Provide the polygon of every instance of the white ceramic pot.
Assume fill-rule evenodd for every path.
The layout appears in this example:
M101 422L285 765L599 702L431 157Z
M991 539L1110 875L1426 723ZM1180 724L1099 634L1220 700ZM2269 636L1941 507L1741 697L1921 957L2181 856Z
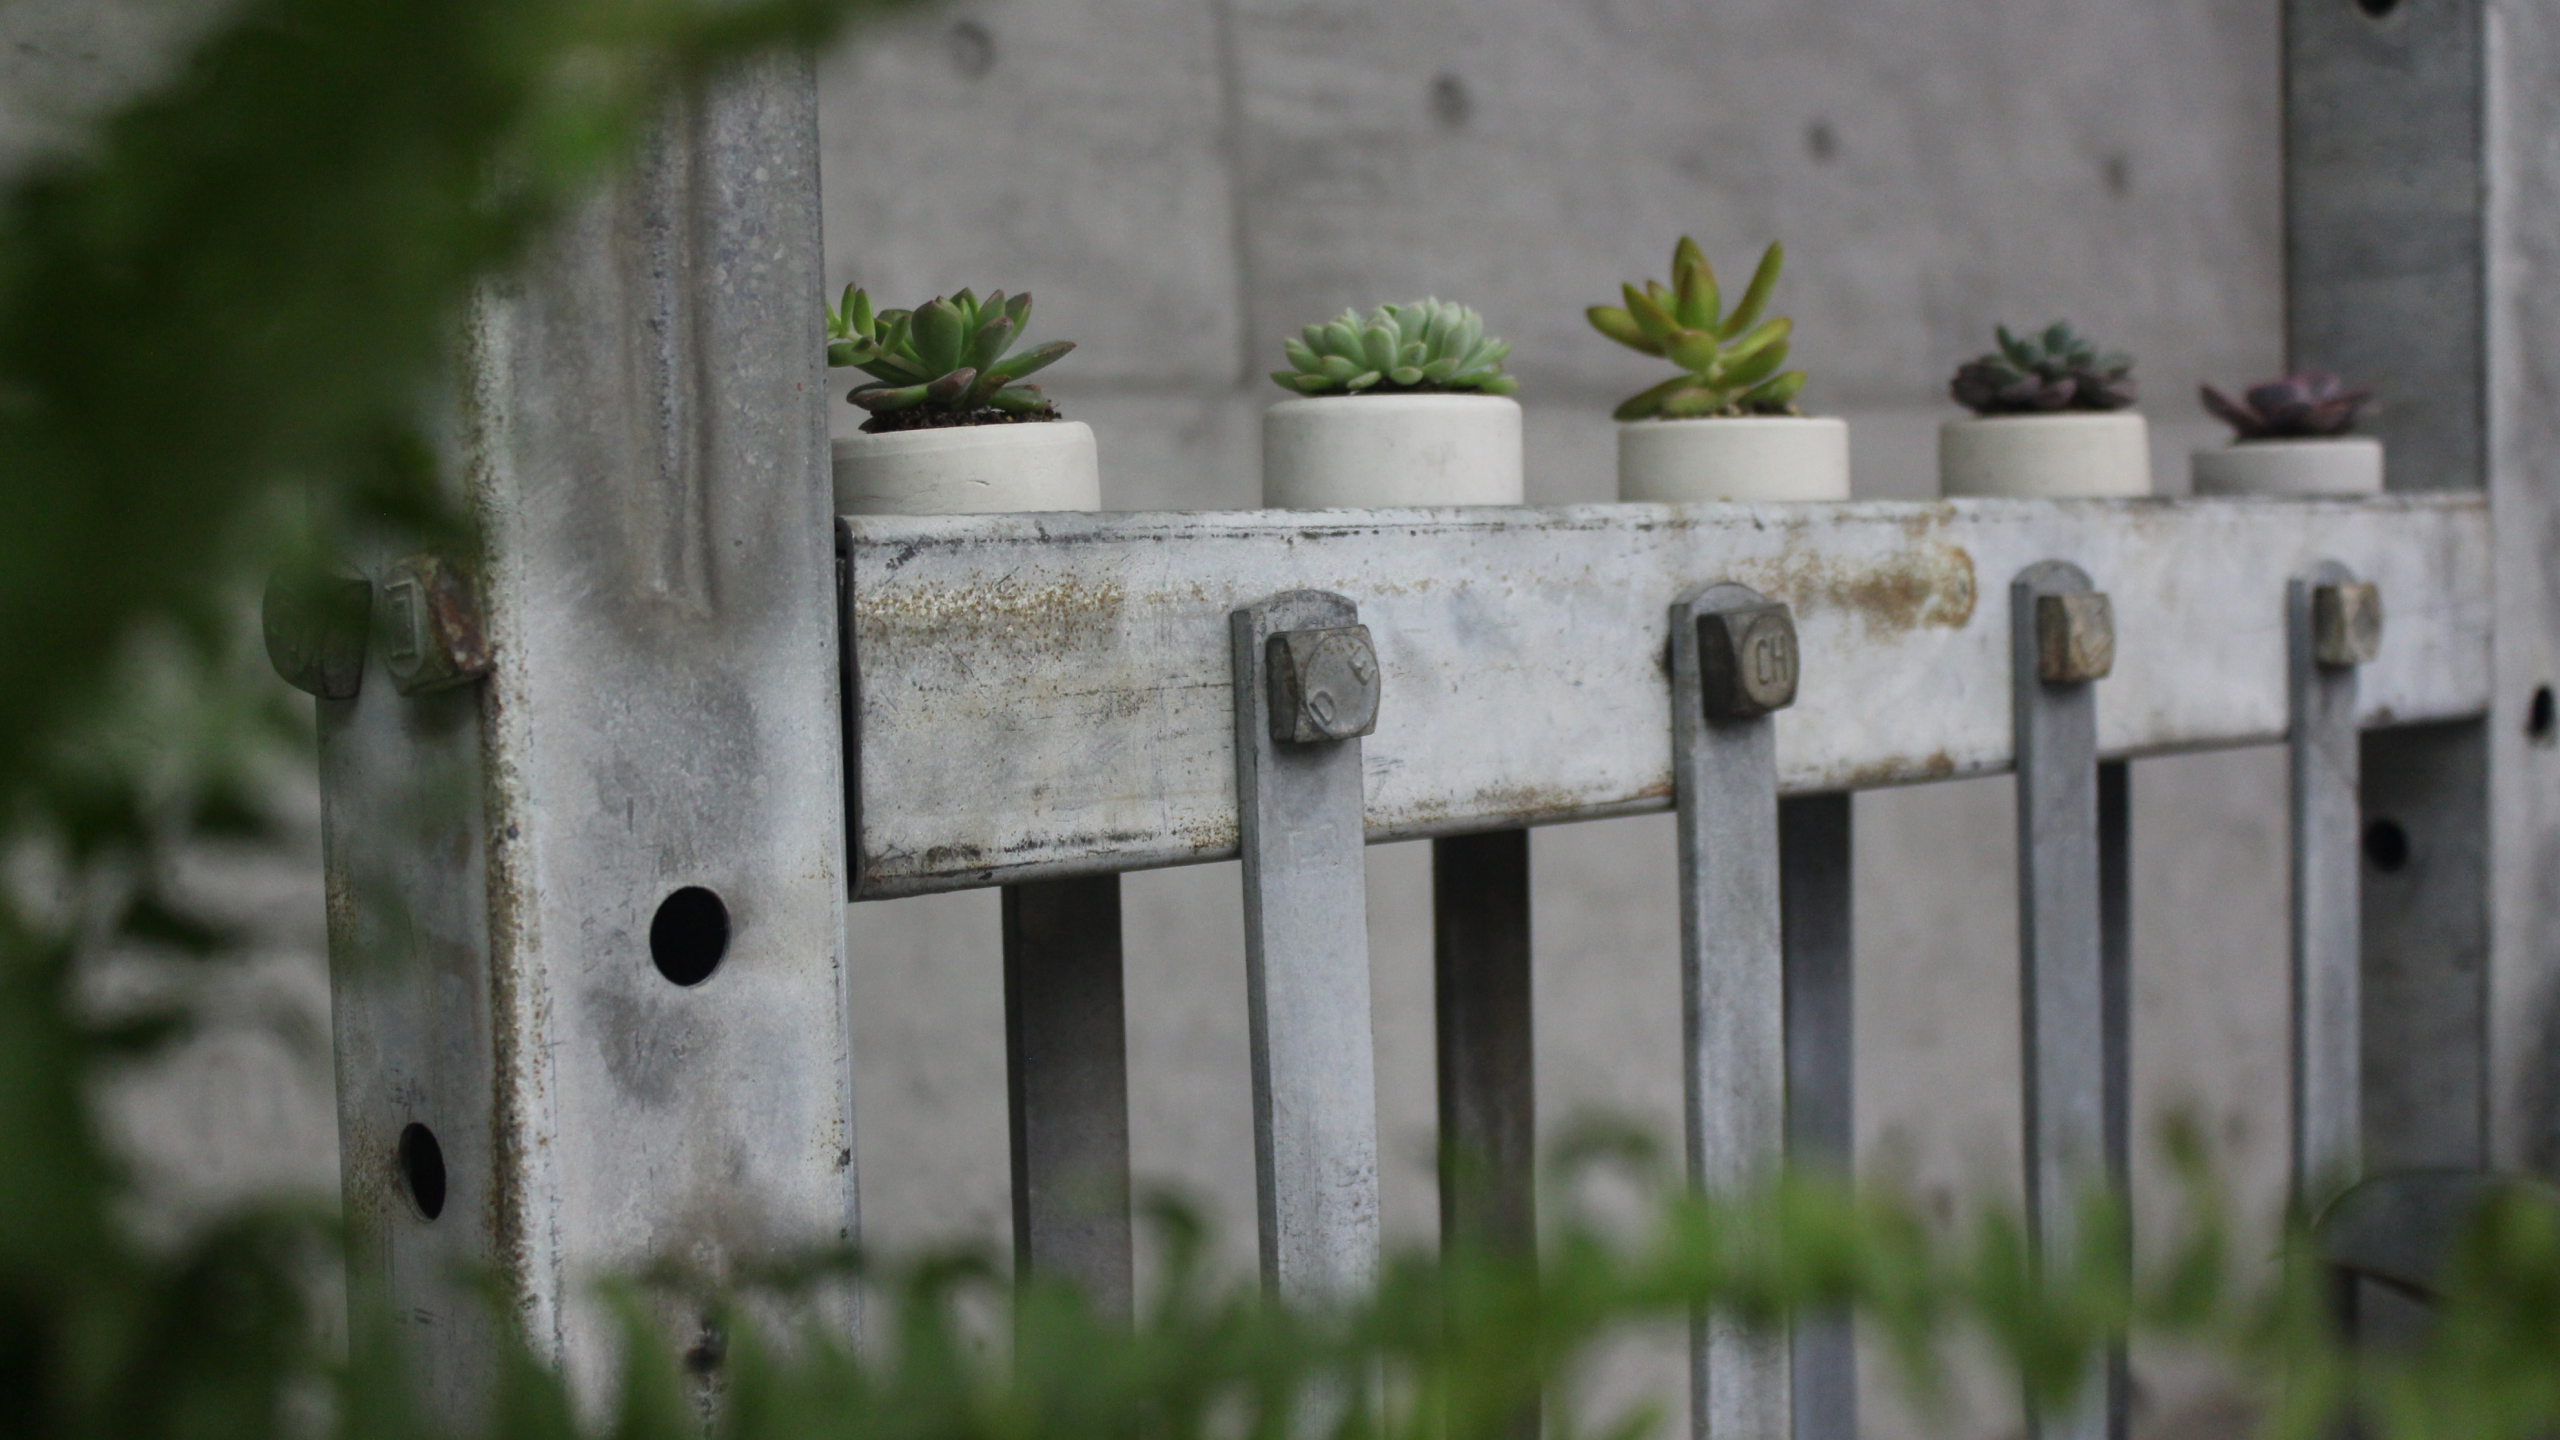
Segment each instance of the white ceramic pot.
M2242 441L2223 448L2192 453L2192 486L2196 495L2313 496L2349 496L2379 494L2384 489L2384 450L2381 441L2368 437L2345 436L2328 438Z
M1078 421L1044 421L907 430L838 438L831 444L837 514L958 514L1101 509L1097 451L1090 427Z
M1754 501L1844 501L1850 498L1848 429L1844 420L1834 417L1745 416L1741 417L1633 421L1617 427L1618 499L1629 502Z
M1511 398L1468 394L1392 394L1289 399L1273 404L1265 413L1263 432L1263 504L1273 508L1301 509L1522 504L1524 496L1521 410Z
M2146 496L2152 493L2146 421L2135 412L2066 412L2062 413L1981 417L1945 422L1939 433L1940 490L1944 496L2001 496L2023 498L2106 498Z

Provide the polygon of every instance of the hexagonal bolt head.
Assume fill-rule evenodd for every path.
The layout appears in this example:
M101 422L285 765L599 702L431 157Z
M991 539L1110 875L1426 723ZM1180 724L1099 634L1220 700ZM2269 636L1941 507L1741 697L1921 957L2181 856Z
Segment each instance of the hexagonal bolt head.
M1364 624L1289 631L1270 636L1266 652L1271 736L1276 743L1306 743L1343 740L1373 733L1380 703L1381 676L1370 633Z
M2370 583L2344 582L2315 585L2312 594L2312 646L2315 663L2329 668L2349 668L2371 662L2378 656L2384 616L2377 586Z
M466 574L437 556L413 555L392 564L382 583L383 603L377 612L384 665L401 695L417 695L469 683L489 673L491 664L475 591Z
M1757 717L1791 705L1796 696L1799 673L1798 641L1790 609L1780 601L1701 614L1697 619L1702 703L1707 719L1738 720Z
M372 586L364 578L340 575L277 573L266 586L262 604L262 630L267 653L277 674L293 687L322 699L349 699L360 693L372 603Z
M2114 647L2111 604L2105 592L2062 593L2036 596L2036 627L2039 679L2048 684L2078 684L2105 678L2112 670Z

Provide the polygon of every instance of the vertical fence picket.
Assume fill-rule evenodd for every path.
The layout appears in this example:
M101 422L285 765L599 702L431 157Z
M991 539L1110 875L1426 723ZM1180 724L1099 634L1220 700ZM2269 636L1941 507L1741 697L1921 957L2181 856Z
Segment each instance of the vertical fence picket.
M1374 724L1378 671L1352 601L1326 592L1292 591L1232 612L1236 763L1252 1054L1261 1264L1265 1285L1289 1300L1328 1301L1355 1294L1374 1279L1378 1263L1380 1210L1366 907L1361 735L1353 692L1365 685L1368 720ZM1302 739L1278 739L1294 718L1274 692L1271 659L1293 637L1328 633L1338 647L1306 663L1291 699Z
M1782 949L1777 778L1770 712L1793 700L1797 666L1795 634L1788 610L1741 585L1718 584L1692 592L1671 608L1674 785L1678 820L1687 1149L1691 1183L1708 1194L1727 1191L1770 1173L1783 1158L1786 1135L1785 981ZM1693 1323L1691 1375L1692 1433L1701 1440L1786 1435L1792 1431L1789 1344L1784 1335L1755 1335L1711 1314Z
M2095 681L2112 668L2113 634L2105 598L2075 564L2048 560L2024 570L2011 585L2020 919L2026 1187L2029 1226L2041 1263L2066 1266L2078 1242L2077 1207L2105 1174L2105 1051ZM2029 1414L2029 1434L2041 1440L2097 1440L2108 1428L2104 1389L2091 1386L2068 1413Z
M2103 761L2098 768L2098 825L2103 1146L2107 1183L2120 1195L2130 1195L2131 1107L2131 830L2129 761ZM2110 1440L2125 1440L2130 1432L2131 1376L2127 1352L2122 1345L2111 1348L2106 1365L2106 1433ZM2122 1260L2129 1273L2132 1258L2128 1251Z
M1780 887L1785 1005L1787 1151L1790 1163L1846 1177L1852 1170L1854 1140L1854 1073L1852 885L1852 798L1847 792L1787 798L1779 804ZM1821 1315L1801 1321L1791 1338L1792 1409L1795 1440L1856 1440L1857 1419L1854 1335L1847 1315Z
M1103 875L1004 886L1002 912L1014 1240L1017 1272L1063 1278L1078 1285L1101 1313L1128 1318L1132 1301L1128 1110L1119 877Z
M2354 626L2340 611L2371 595L2344 566L2330 561L2287 584L2291 869L2291 1180L2296 1199L2310 1204L2356 1176L2361 1150L2361 1111L2360 736L2357 725ZM2371 635L2378 641L2380 615L2375 611Z
M1435 1006L1440 1147L1440 1206L1444 1245L1473 1244L1527 1254L1535 1242L1533 1026L1530 985L1529 839L1526 830L1505 830L1433 841L1433 886L1435 933Z

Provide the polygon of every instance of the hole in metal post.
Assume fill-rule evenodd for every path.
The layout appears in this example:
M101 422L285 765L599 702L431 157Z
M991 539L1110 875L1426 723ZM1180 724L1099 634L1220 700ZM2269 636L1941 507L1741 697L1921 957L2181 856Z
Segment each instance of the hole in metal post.
M659 906L650 930L650 951L657 968L666 979L680 986L693 986L708 978L722 962L730 936L730 919L724 903L711 889L690 885L673 892Z
M2390 14L2398 7L2399 0L2355 0L2357 8L2369 17L2381 18Z
M2376 869L2386 873L2396 872L2406 864L2409 857L2410 842L2406 831L2396 820L2385 817L2373 820L2365 830L2363 844L2367 859Z
M439 1143L429 1128L420 1123L409 1123L401 1132L397 1147L397 1163L404 1190L420 1217L431 1222L439 1216L444 1206L447 1186L446 1170Z
M2555 698L2552 686L2546 684L2536 688L2531 697L2526 724L2526 735L2536 742L2549 743L2554 739L2555 723L2560 717L2555 715Z

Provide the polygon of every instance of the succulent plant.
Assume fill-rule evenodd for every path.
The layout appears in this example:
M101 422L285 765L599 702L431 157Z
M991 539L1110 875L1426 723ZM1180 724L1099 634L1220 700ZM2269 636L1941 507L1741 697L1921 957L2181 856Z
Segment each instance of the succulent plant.
M874 311L866 291L848 285L840 307L827 308L828 365L859 368L874 379L848 393L847 400L873 413L864 430L916 428L1013 420L1057 419L1056 406L1023 379L1073 350L1073 341L1054 341L1008 355L1029 316L1033 298L1027 291L1010 297L997 290L982 300L966 289L909 310Z
M1297 394L1314 396L1372 393L1459 392L1506 395L1516 392L1518 382L1500 368L1510 348L1507 342L1485 335L1481 316L1469 306L1432 299L1376 307L1365 319L1350 308L1328 323L1309 326L1283 346L1290 369L1271 372L1274 381Z
M1783 318L1759 319L1784 261L1782 246L1770 244L1745 290L1729 312L1723 310L1715 276L1693 238L1679 239L1671 261L1672 284L1622 285L1624 307L1594 306L1586 311L1591 324L1605 336L1645 354L1668 358L1685 372L1627 399L1612 412L1618 421L1796 413L1793 401L1807 378L1801 370L1780 371L1788 352L1793 321Z
M2130 355L2104 352L2059 320L2038 333L2022 339L2003 326L1996 327L1999 350L1962 365L1949 388L1955 401L1982 415L2072 410L2111 411L2131 406L2137 397Z
M2239 403L2208 384L2200 389L2203 408L2235 428L2237 440L2334 437L2351 432L2362 405L2373 397L2370 389L2348 389L2336 374L2311 370L2250 386Z

